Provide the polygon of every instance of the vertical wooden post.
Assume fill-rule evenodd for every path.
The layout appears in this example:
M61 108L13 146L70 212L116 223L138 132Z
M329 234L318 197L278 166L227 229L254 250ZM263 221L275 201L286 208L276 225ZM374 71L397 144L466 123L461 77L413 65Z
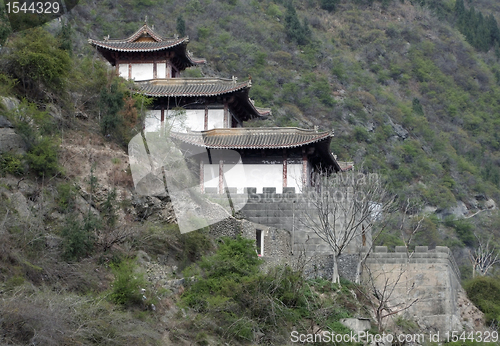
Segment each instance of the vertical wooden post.
M200 160L200 189L201 193L203 193L205 192L204 185L204 161L202 160Z
M224 100L224 117L223 124L224 128L230 128L230 122L229 115L228 104L226 100Z
M132 78L132 65L130 62L128 65L128 79L131 80Z
M283 183L282 187L284 188L287 187L287 154L286 149L283 149Z
M153 78L156 79L157 77L157 64L155 60L153 63Z
M163 107L161 107L160 128L160 132L163 136L165 133L165 122L164 124L165 118L165 108Z
M219 194L223 194L224 192L224 186L223 181L224 181L223 160L220 160L219 163Z
M204 123L204 130L208 130L208 105L205 105Z
M304 190L307 186L307 169L308 161L307 156L305 152L305 149L302 149L302 165L303 163L302 172L302 183Z
M169 59L167 59L166 64L166 78L171 78L172 76L172 68L171 63Z

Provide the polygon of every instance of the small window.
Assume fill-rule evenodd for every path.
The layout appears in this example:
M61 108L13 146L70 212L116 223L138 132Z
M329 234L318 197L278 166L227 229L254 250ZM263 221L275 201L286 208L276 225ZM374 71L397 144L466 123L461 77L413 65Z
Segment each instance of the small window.
M263 240L263 235L262 230L256 230L256 247L258 256L263 256L264 245Z

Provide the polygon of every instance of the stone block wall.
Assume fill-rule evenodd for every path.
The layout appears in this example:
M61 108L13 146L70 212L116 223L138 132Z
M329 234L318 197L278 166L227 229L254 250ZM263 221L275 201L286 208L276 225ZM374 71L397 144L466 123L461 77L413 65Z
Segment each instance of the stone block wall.
M425 246L417 246L414 252L408 252L405 246L397 246L394 252L389 252L385 246L377 246L367 259L363 274L363 281L368 282L373 281L379 293L395 288L388 304L390 309L399 309L409 305L413 300L418 299L416 303L398 315L416 320L423 327L440 331L443 336L446 331L462 330L457 303L458 292L461 288L460 283L460 273L450 250L446 247L440 247L430 250Z
M238 212L239 216L254 223L288 231L291 238L292 253L301 252L305 252L306 256L311 257L317 255L331 255L332 252L329 246L311 229L306 228L301 220L301 215L308 207L308 201L309 195L306 193L297 193L293 187L283 188L283 193L279 194L276 193L276 188L263 188L263 193L259 194L256 193L256 188L245 188L244 194L236 194L236 188L229 187L226 191L229 192L232 204ZM209 199L222 205L230 210L227 194L218 194L216 188L212 189L206 187L205 192ZM356 253L361 241L361 236L357 236L344 252L352 254Z

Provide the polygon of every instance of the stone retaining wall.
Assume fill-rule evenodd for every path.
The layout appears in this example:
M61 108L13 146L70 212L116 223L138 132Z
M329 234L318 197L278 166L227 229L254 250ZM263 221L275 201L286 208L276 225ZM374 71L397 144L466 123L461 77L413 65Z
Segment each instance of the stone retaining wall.
M415 320L419 323L420 327L441 332L442 336L447 331L458 331L462 329L457 303L458 292L461 288L460 283L460 273L450 250L446 247L437 247L431 250L426 246L417 246L414 252L409 252L405 246L397 246L395 252L388 252L386 246L377 246L367 259L362 279L366 282L373 281L379 292L389 292L394 286L394 291L389 300L389 309L401 309L414 300L419 300L408 309L394 316L401 316Z

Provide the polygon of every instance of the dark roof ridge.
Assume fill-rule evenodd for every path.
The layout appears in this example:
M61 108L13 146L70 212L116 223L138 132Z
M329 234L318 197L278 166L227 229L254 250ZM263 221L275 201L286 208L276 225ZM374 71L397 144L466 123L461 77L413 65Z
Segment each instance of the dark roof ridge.
M144 33L148 33L152 38L158 42L166 40L162 37L163 36L158 35L154 30L145 23L144 25L128 38L124 40L119 40L121 41L132 42L136 40L138 38Z
M297 127L240 127L238 128L216 128L208 130L198 131L190 131L187 133L197 134L195 133L206 134L215 134L219 132L222 135L233 135L237 132L253 132L261 134L276 134L277 131L283 133L301 133L309 135L312 134L316 134L319 136L323 136L327 135L332 137L334 136L333 131L318 131L315 129L308 129Z
M232 79L219 77L178 77L174 78L160 78L152 79L145 81L139 81L135 84L141 84L164 85L173 85L184 84L192 82L194 85L197 81L200 84L207 84L221 82L228 83L226 82L237 84L247 84L251 87L251 80L247 80L242 82L238 82L237 77Z

